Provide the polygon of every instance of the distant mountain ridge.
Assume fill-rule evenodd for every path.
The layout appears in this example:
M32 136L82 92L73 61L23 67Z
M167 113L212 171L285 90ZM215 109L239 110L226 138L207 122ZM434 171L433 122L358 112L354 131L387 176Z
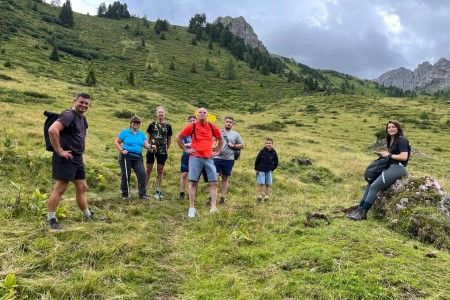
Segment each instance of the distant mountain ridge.
M450 61L444 58L440 58L433 66L427 60L419 65L414 71L401 67L401 68L389 71L383 74L375 80L378 83L387 86L394 86L406 90L416 91L437 90L450 86Z
M258 38L251 25L241 16L234 18L230 16L223 17L218 17L212 24L222 23L226 27L228 27L231 32L235 35L244 39L245 43L253 47L256 47L263 51L267 51L267 48L263 44Z

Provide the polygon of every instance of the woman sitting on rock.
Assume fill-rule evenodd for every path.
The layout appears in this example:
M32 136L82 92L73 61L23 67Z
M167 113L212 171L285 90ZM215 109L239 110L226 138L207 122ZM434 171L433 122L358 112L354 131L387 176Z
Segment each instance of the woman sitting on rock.
M355 210L347 215L348 218L352 220L358 220L367 219L367 212L372 206L376 199L378 192L379 192L387 188L397 180L407 175L406 167L409 159L411 147L407 138L403 136L403 131L399 122L395 121L388 121L386 128L386 138L387 150L376 153L380 156L389 157L390 159L388 166L381 175L378 176L371 184L367 184L359 205Z

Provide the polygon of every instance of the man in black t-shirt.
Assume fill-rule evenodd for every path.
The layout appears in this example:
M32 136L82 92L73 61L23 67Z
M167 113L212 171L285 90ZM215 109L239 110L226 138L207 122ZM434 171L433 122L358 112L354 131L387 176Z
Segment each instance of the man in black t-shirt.
M166 123L165 120L166 109L162 106L157 106L156 111L157 121L152 122L147 129L148 139L150 143L151 147L148 151L146 157L147 170L146 171L146 184L148 185L156 157L157 167L157 184L155 198L162 200L163 196L161 191L163 176L163 171L165 163L168 157L168 149L170 148L172 135L172 129L171 125Z
M76 201L86 221L95 221L99 220L104 221L108 219L104 218L96 218L91 213L88 207L86 194L87 186L83 159L82 155L85 149L85 140L87 132L87 122L84 114L88 109L92 99L88 93L78 93L73 101L73 108L65 111L59 115L58 119L52 124L48 130L51 144L54 150L52 158L52 173L55 184L48 201L48 208L47 221L51 229L56 230L64 229L57 223L56 214L56 210L63 194L66 190L70 181L74 182L76 193ZM73 123L76 124L74 129L70 130L64 130Z

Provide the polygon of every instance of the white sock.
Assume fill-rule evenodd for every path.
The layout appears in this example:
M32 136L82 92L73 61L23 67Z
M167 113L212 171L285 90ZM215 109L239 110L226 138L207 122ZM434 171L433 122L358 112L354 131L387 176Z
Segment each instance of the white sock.
M83 216L88 217L91 215L89 208L86 209L82 211Z
M48 221L53 218L57 219L56 218L56 212L48 212L47 218L47 222Z

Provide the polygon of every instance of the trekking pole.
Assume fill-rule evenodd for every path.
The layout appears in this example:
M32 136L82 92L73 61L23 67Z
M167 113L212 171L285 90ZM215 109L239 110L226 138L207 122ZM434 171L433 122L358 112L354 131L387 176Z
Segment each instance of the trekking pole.
M124 155L122 154L124 158L124 162L126 178L127 186L128 202L130 205L130 193L129 182L127 166L127 162L126 155Z

